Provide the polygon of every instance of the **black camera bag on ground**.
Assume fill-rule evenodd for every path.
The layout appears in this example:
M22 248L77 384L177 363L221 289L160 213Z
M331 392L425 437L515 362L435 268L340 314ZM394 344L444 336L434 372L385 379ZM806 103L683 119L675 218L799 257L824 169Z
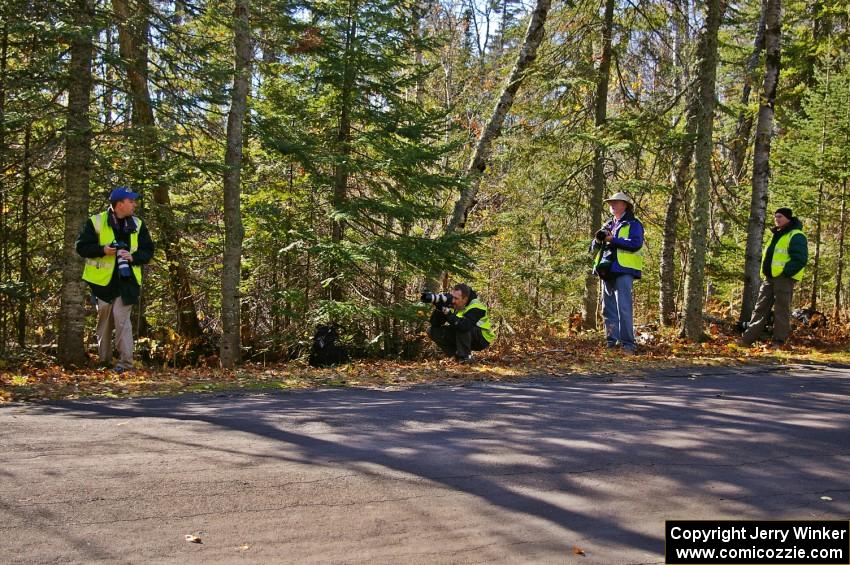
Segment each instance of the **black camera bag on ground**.
M349 355L345 347L335 344L339 338L338 325L321 325L317 327L314 335L308 362L311 367L326 367L350 362Z

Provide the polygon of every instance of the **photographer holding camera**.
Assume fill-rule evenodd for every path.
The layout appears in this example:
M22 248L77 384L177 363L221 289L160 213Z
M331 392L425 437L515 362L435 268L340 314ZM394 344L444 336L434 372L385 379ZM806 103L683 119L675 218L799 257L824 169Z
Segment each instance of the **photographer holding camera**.
M131 318L132 305L139 302L142 279L142 266L153 258L154 246L146 225L134 215L138 194L125 187L118 187L109 194L110 205L106 211L91 216L84 225L76 242L76 252L86 260L82 278L88 282L97 305L97 336L100 364L107 366L111 365L112 353L112 332L114 327L119 357L115 370L121 372L131 369L133 365L133 340Z
M472 351L480 351L486 349L496 338L489 319L487 306L479 300L475 291L466 284L456 284L450 294L446 293L437 294L428 292L422 294L421 301L435 304L430 319L430 326L427 330L428 335L443 351L448 356L454 356L458 362L467 364L472 362Z
M613 217L596 233L590 249L594 256L594 265L593 272L602 279L603 293L603 316L606 333L606 347L612 349L620 345L625 355L634 355L636 348L634 336L632 290L634 280L641 278L643 259L644 227L634 214L634 204L631 198L621 191L606 199Z

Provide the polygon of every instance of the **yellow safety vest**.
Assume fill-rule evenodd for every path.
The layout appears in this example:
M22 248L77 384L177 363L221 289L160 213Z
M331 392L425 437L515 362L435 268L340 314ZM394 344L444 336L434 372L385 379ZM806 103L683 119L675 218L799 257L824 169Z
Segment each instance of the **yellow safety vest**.
M482 318L478 320L476 325L481 328L483 336L489 345L495 338L495 334L488 316L488 309L486 305L480 302L477 298L473 300L464 308L455 315L459 318L463 318L466 313L473 309L478 309L483 310L484 314Z
M114 271L117 259L115 255L106 255L101 258L86 258L82 279L90 283L101 286L108 286ZM99 242L102 247L115 242L115 234L107 220L107 212L103 212L90 217L96 232L99 236ZM138 234L141 228L142 222L134 216L137 228L130 236L130 252L135 252L138 248ZM140 266L131 265L136 280L141 287L142 281L142 270Z
M640 271L642 271L643 263L643 246L634 252L619 248L616 249L616 254L617 260L620 266ZM615 237L619 237L624 239L628 239L630 232L630 224L627 223L619 228ZM602 257L603 249L601 246L597 253L594 263L594 267L600 264Z
M800 234L804 235L802 231L798 229L794 229L780 237L774 248L771 265L771 276L775 278L781 276L785 265L790 261L789 247L791 240L795 235ZM792 276L793 279L799 281L804 277L805 266L799 272ZM763 249L762 266L769 248L769 244Z

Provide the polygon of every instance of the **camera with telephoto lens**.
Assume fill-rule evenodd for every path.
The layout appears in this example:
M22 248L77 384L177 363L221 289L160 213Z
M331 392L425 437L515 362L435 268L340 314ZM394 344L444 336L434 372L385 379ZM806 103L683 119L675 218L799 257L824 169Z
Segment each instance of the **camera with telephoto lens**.
M595 239L601 243L605 241L606 237L611 233L607 230L605 229L601 229L597 231L595 235Z
M132 273L128 260L117 254L117 251L124 250L129 251L129 246L125 243L121 241L114 241L109 245L116 250L116 256L118 269L120 277L125 278L131 278Z
M441 293L423 292L420 298L421 302L430 303L439 307L452 305L453 297L451 293Z

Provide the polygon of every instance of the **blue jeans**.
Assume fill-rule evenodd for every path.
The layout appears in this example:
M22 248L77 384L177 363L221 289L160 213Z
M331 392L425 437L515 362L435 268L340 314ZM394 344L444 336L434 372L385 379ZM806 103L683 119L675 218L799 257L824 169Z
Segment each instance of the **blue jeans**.
M636 347L635 342L633 324L633 315L632 292L634 276L629 274L620 274L610 280L603 280L603 318L605 324L607 347L615 347L619 341L624 349L634 351Z

